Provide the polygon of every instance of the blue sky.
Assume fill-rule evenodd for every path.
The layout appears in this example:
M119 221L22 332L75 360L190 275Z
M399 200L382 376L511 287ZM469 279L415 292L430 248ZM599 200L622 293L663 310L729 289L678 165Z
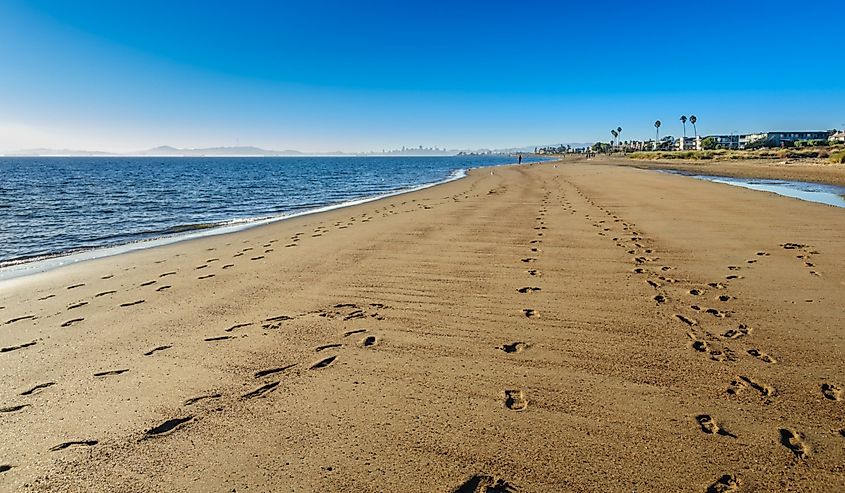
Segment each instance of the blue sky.
M36 147L62 147L125 151L165 144L190 147L242 144L278 149L366 151L417 145L457 148L501 147L608 140L611 127L623 126L623 138L651 138L655 119L663 120L662 134L681 135L680 114L697 114L701 134L772 130L843 128L845 124L845 69L842 30L845 1L821 1L803 4L783 1L755 2L591 2L576 6L561 2L511 1L459 2L333 1L148 1L144 2L4 0L0 4L0 151Z

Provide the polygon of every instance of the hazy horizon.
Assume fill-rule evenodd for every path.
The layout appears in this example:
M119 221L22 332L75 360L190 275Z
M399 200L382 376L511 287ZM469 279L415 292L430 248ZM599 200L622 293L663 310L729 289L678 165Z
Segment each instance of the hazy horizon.
M0 153L37 148L66 149L125 153L166 145L181 148L249 146L306 153L369 152L419 145L450 149L497 149L610 139L610 128L623 127L622 140L652 138L654 120L662 119L661 135L681 135L680 115L698 115L698 134L788 130L820 130L845 127L845 68L835 62L841 41L837 36L845 4L823 1L811 22L798 22L791 2L767 2L766 7L709 1L706 15L700 5L662 2L647 9L624 3L569 6L543 2L425 3L370 2L366 6L335 2L253 2L217 10L199 2L147 2L141 7L91 2L9 0L0 5L0 103Z

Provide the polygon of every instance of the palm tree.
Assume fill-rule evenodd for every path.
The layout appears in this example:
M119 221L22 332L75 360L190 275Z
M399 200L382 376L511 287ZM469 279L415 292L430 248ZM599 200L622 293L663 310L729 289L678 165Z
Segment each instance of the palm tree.
M621 145L620 139L621 140L622 127L620 125L616 130L619 137L617 141L617 143Z
M685 140L685 126L687 121L687 117L684 115L683 114L680 118L681 123L682 121L683 127L683 136Z
M696 126L697 118L695 115L691 115L689 118L690 123L693 125L694 129L694 134L697 141L697 130Z
M661 125L661 121L660 120L656 120L658 121L655 121L654 125L656 129L656 140L659 144L659 129Z
M618 136L618 134L616 130L611 130L611 132L610 132L613 137L612 144Z

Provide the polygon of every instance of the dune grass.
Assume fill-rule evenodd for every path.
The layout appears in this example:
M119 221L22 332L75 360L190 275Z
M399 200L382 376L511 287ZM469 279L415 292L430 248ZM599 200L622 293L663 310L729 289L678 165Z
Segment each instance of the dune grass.
M639 160L691 160L696 161L719 160L775 159L790 159L829 158L832 163L845 163L845 149L839 150L824 148L787 148L783 149L730 150L709 150L667 151L645 151L631 153L628 157Z

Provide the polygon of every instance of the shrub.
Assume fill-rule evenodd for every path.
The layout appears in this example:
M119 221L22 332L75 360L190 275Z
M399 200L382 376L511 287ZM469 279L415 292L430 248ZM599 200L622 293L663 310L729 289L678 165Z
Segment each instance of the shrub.
M841 150L830 155L829 161L832 163L837 164L845 164L845 150Z

